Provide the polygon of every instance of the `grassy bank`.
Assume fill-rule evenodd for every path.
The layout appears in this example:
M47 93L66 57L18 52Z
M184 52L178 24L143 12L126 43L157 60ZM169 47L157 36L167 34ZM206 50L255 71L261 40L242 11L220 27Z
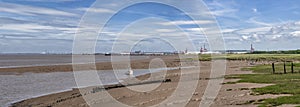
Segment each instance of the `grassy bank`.
M265 65L258 65L254 67L244 68L241 70L250 70L254 72L255 73L272 73L273 69L272 71L272 66L271 64L267 64ZM284 73L284 65L281 61L281 63L275 64L275 73ZM299 73L300 71L300 63L293 63L294 74L295 73ZM286 62L286 69L287 73L291 73L292 69L291 66L291 62Z
M201 54L200 56L199 54L199 60L202 61L207 61L213 59L211 58L218 59L235 60L245 60L262 61L300 61L300 54L235 54L219 55L215 55L213 56L205 54Z
M272 106L278 106L284 104L300 104L300 73L296 73L292 74L293 73L283 74L272 74L269 72L271 68L270 65L261 65L250 68L245 68L245 70L252 70L259 74L253 74L233 75L226 77L229 78L237 78L241 79L241 80L237 82L257 83L276 84L274 85L261 88L252 89L254 93L254 95L271 94L290 94L293 96L277 97L279 98L269 99L264 99L264 100L260 102L255 102L260 105L259 106L263 107ZM300 64L298 63L294 65L296 65L296 69L300 71ZM279 68L277 68L278 70L279 71L283 69L283 67ZM282 64L277 64L274 66L282 66Z

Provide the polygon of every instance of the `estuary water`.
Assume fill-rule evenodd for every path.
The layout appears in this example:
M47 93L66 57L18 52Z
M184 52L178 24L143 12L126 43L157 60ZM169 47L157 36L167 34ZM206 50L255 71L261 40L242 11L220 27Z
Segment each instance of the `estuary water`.
M0 75L0 105L5 106L9 106L9 104L22 100L32 98L49 94L54 93L62 92L65 91L70 90L77 87L74 76L73 72L56 72L52 73L25 73L21 75ZM119 83L123 79L130 78L128 77L130 76L126 75L127 70L121 70L117 72L115 72L111 70L102 70L97 72L100 77L101 82L106 85ZM158 68L150 70L146 69L134 69L134 76L137 76L169 69L176 69L174 68ZM93 72L91 71L79 71L83 73L86 72ZM119 80L113 77L117 75L119 79Z

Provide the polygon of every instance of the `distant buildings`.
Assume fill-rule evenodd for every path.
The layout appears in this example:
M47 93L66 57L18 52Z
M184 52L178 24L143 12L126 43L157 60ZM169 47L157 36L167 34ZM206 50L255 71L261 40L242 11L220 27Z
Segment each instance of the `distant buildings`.
M184 51L168 52L149 52L137 51L131 52L115 53L108 53L104 54L107 56L116 55L121 55L140 56L144 55L149 56L153 56L170 55L187 54L241 54L252 53L254 52L254 48L252 44L251 45L250 50L208 50L206 47L206 45L201 46L200 51L188 51L188 49L187 47Z
M249 50L226 50L226 54L244 54L249 53Z
M200 52L201 53L203 53L208 51L206 48L205 43L203 49L201 45Z
M129 52L115 53L105 53L105 56L145 56L143 55L148 56L155 56L170 55L176 55L181 53L177 52L148 52L137 51L133 52Z

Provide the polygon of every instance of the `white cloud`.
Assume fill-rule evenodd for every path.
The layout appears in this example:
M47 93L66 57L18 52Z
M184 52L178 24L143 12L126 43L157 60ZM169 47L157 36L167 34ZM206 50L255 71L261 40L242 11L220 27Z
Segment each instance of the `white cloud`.
M113 13L115 12L109 9L101 8L80 8L77 10L90 12L99 13Z
M229 34L233 35L232 34L240 35L241 41L256 42L256 43L261 42L266 43L274 41L288 41L293 40L300 37L300 27L298 27L298 23L297 21L295 22L290 22L282 24L277 24L271 27L262 27L250 28L239 30L233 31L233 32Z
M271 37L272 40L277 40L283 36L284 35L272 35L272 39Z
M243 40L247 40L251 37L249 36L244 35L242 36L241 36Z
M262 39L262 35L259 35L255 33L247 35L245 35L241 36L241 40L244 41L249 41L257 43L262 41L263 37Z
M76 28L72 28L58 27L45 25L41 25L33 23L29 23L27 24L8 24L1 26L0 27L1 30L9 30L20 31L32 33L37 32L42 32L44 30L54 30L69 31L73 32L77 29Z
M223 10L218 10L210 11L210 14L217 16L229 16L231 15L227 15L238 11L237 9L225 9Z
M183 21L173 21L161 23L158 24L162 25L166 25L164 26L173 25L186 25L201 24L210 24L215 22L212 20L201 20L189 21L185 21L181 20Z
M254 8L251 10L255 13L257 13L257 9L255 8Z
M203 30L203 28L187 28L186 30L194 32L202 32Z
M55 29L53 27L49 26L44 26L36 24L6 24L8 25L0 26L0 29L5 30L11 30L18 31L29 32L33 33L34 32L40 32L39 30L43 29L47 30L51 29Z
M300 25L300 21L296 21L298 22L295 22L296 25Z
M257 25L268 26L272 26L272 24L267 23L259 21L258 22L256 17L253 17L248 20L246 22Z
M293 31L295 32L291 32L290 35L294 37L300 37L300 31Z
M189 33L197 35L202 35L209 34L207 35L214 34L229 33L231 33L237 30L238 29L220 29L217 27L202 27L198 28L185 28L185 30L189 31Z
M175 32L177 30L173 29L158 29L156 30L157 32L166 33Z
M77 14L72 13L58 10L54 9L47 8L41 7L28 6L24 5L8 3L0 2L0 12L4 12L17 14L24 15L32 15L32 16L40 14L46 15L50 15L65 16L77 16Z
M243 34L258 33L264 33L268 32L271 28L272 27L259 27L255 28L251 28L234 31L239 34Z
M230 33L236 31L238 29L221 29L222 33Z
M235 13L239 11L238 9L234 8L237 4L236 3L232 1L233 2L226 2L218 1L214 1L210 3L208 3L208 7L210 8L210 12L206 14L211 14L216 16L225 17L237 18L236 14Z

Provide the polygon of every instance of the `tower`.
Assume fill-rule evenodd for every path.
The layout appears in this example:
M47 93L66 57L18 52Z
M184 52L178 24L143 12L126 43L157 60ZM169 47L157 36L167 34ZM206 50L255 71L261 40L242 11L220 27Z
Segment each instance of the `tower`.
M188 49L186 47L185 54L187 54L188 53Z
M206 52L207 52L206 45L204 43L204 46L203 51Z
M253 53L254 51L253 45L251 43L251 48L250 52Z
M200 49L200 53L204 52L203 48L201 47Z

